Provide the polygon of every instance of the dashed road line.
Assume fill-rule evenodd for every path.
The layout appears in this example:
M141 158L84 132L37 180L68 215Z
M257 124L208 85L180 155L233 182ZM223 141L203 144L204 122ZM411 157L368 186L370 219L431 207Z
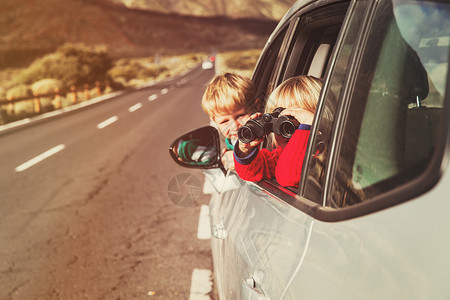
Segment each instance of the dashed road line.
M143 104L142 106L142 103L138 103L134 105L130 107L129 106L129 110L128 108L129 112L133 112L141 108L142 108Z
M98 129L102 129L110 125L118 120L118 117L116 116L114 116L98 124L97 127Z
M61 145L56 146L45 152L22 164L15 168L15 172L20 172L24 171L40 162L49 157L65 149L65 145L63 144L59 144Z
M201 208L199 219L197 234L197 238L200 239L211 239L211 228L210 224L209 207L208 205L202 205Z
M148 97L149 102L150 101L153 101L157 99L158 97L158 95L156 94L154 94Z
M208 294L212 291L212 285L213 287L212 278L212 271L205 269L194 269L192 274L191 281L191 286L189 300L209 300L211 299Z
M191 286L189 300L209 300L212 298L208 295L212 290L213 283L212 280L212 272L207 269L194 269L192 275L191 282ZM209 205L202 205L201 207L198 226L197 235L197 239L211 239L211 233L209 215Z

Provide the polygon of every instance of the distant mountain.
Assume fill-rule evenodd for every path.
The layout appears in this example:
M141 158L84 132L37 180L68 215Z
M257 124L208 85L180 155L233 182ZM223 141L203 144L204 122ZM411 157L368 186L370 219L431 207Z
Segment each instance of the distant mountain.
M233 18L253 18L279 20L296 0L167 0L163 1L159 0L110 0L122 4L128 7L161 12L166 13L173 13L198 16L223 16Z
M250 18L248 12L245 18L236 18L245 15L242 11L251 3L271 2L266 0L249 0L240 2L236 0L168 0L164 1L156 0L45 0L0 0L0 68L25 65L37 57L53 50L67 42L75 43L80 42L90 45L108 45L111 55L118 57L131 56L147 56L155 54L173 54L197 51L226 50L262 47L277 23L273 16L280 16L281 12L272 15L265 12L278 10L267 4L269 8L261 4L261 8L253 17L259 14L262 18ZM217 11L220 17L198 17L193 14L214 15L212 11ZM189 6L189 15L174 14L174 11L180 11ZM133 5L146 5L145 10L127 7ZM207 5L218 6L206 12ZM154 11L147 10L154 1ZM167 11L168 3L172 3L171 9ZM240 11L237 7L237 2L241 3ZM156 12L165 9L166 13ZM206 8L201 11L199 7Z

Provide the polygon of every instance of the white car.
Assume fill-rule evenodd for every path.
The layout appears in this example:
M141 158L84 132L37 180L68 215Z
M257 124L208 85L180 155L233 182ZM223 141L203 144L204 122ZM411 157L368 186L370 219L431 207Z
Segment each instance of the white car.
M202 64L202 69L206 70L211 69L215 66L214 65L213 62L212 62L208 60L209 61L203 61Z
M322 78L324 82L318 109L313 124L298 188L285 188L270 179L255 183L241 181L234 189L214 193L210 205L215 282L220 299L450 299L450 189L448 162L450 155L450 95L449 91L450 5L449 1L367 0L340 1L334 0L300 0L292 6L268 40L253 75L259 94L267 95L284 80L302 73ZM220 149L218 132L210 126L183 136L187 140L194 138L210 149ZM186 167L209 168L221 167L218 150L208 162L177 162ZM317 151L321 151L323 159L316 158Z

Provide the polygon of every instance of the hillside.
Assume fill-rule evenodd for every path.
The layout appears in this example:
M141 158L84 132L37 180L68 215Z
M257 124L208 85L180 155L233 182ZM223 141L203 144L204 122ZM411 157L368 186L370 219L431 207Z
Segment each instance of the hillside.
M189 0L168 0L164 1L158 0L111 0L117 3L121 3L128 7L161 12L166 13L174 13L199 16L224 16L232 18L249 18L266 19L279 20L295 1L293 0L279 0L275 1L271 0Z
M1 0L0 8L0 68L24 66L40 55L50 52L66 42L80 42L90 45L108 45L111 55L118 57L145 56L156 54L178 54L196 51L227 50L262 47L269 35L276 25L276 21L264 19L240 19L221 17L202 17L167 14L144 10L129 8L120 3L114 3L108 0L35 0Z

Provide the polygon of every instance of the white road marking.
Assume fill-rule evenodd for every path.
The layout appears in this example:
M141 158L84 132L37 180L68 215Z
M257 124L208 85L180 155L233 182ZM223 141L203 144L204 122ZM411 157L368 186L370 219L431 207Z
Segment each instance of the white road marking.
M191 286L189 300L208 300L212 299L207 295L212 291L212 271L205 269L194 269L192 274L191 281Z
M59 152L65 148L65 145L61 144L41 154L26 162L15 168L16 173L17 172L21 172L33 166L47 158Z
M141 108L142 108L142 103L138 103L134 105L130 107L129 107L128 111L129 109L129 112L133 112Z
M118 117L116 116L114 116L98 124L97 127L98 129L102 129L110 125L118 120Z
M154 94L148 97L149 102L150 101L153 101L157 99L158 97L158 95Z
M197 237L199 239L211 239L211 228L210 224L209 207L208 205L202 205L201 208L198 226Z
M163 95L168 93L169 89L168 88L164 88L166 89L162 89L161 92L160 90L161 94L163 94Z

